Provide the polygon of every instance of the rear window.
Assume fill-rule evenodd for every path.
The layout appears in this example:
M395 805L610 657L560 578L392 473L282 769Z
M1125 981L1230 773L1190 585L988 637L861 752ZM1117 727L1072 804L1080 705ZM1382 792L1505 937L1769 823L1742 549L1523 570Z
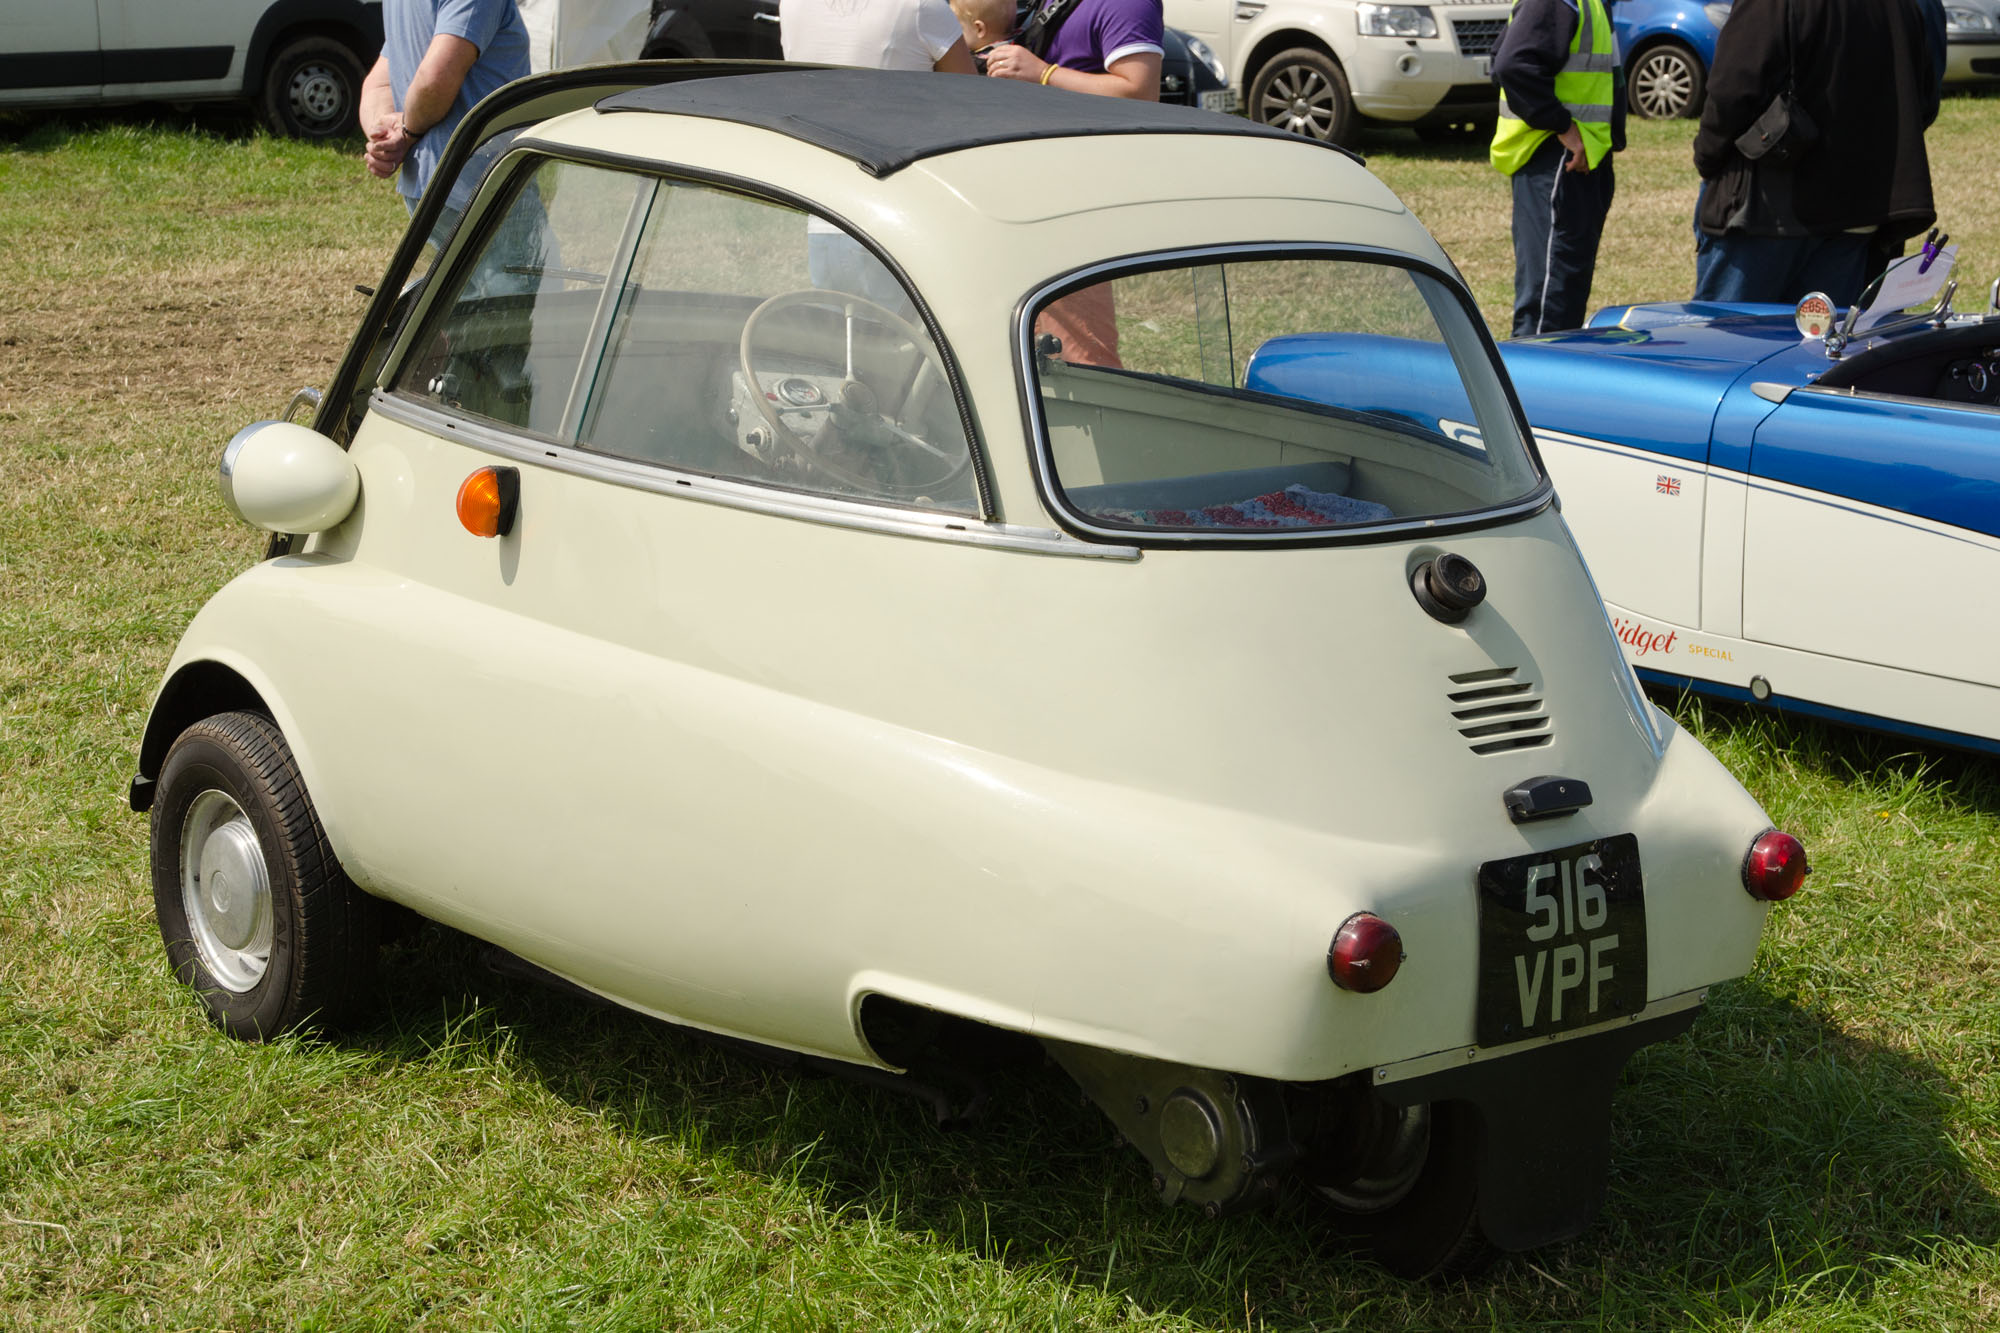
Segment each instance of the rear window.
M1113 534L1251 541L1373 532L1405 524L1471 517L1533 499L1543 485L1475 319L1451 285L1427 273L1350 252L1303 257L1201 258L1155 265L1075 288L1032 309L1028 368L1040 412L1044 473L1060 505L1081 525Z

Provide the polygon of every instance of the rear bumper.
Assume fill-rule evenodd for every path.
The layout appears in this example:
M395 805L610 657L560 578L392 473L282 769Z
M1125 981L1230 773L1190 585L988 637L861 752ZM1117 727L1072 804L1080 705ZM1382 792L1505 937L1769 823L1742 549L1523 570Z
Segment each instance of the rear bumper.
M1587 1228L1602 1206L1608 1179L1611 1100L1623 1067L1637 1049L1686 1033L1699 1011L1698 1002L1684 1008L1607 1027L1584 1037L1533 1046L1518 1052L1376 1085L1376 1095L1394 1107L1449 1100L1471 1104L1479 1113L1478 1207L1481 1227L1492 1244L1509 1251L1526 1250L1572 1237ZM1378 1080L1394 1071L1377 1070Z

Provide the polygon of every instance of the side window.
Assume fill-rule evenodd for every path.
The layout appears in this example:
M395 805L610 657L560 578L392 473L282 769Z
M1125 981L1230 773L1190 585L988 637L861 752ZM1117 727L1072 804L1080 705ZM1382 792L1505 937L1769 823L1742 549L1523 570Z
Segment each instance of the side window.
M394 388L433 405L610 457L800 492L974 514L980 510L971 453L941 354L900 282L870 250L832 224L797 209L707 186L551 160L528 174L445 300L435 306Z
M652 182L624 173L551 160L526 175L474 260L457 274L449 297L434 307L429 324L394 388L436 405L551 439L562 438L580 367L610 275L619 262L621 243Z
M971 513L979 509L970 451L941 355L899 281L868 249L830 223L789 207L699 184L667 181L658 184L627 280L619 291L576 441L580 447L625 459L797 491Z

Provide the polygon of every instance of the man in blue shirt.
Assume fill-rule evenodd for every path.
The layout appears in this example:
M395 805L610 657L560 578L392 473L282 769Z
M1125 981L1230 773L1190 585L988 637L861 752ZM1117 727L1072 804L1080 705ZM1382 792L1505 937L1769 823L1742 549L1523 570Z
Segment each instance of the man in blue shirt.
M530 74L528 35L515 0L383 0L384 42L382 54L365 80L360 101L360 123L369 140L365 158L370 173L385 178L400 171L398 188L412 212L433 172L455 127L472 106L502 85Z

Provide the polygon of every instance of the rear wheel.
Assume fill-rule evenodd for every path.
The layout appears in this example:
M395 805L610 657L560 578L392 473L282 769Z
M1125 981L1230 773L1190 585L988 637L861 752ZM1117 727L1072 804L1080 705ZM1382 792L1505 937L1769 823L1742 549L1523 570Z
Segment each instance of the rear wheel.
M310 34L289 40L278 48L268 65L258 107L265 122L274 133L302 139L330 139L358 133L358 99L363 76L360 61L346 45L331 37Z
M1400 1277L1465 1276L1485 1269L1498 1255L1478 1226L1478 1126L1476 1110L1462 1102L1440 1102L1395 1109L1372 1099L1348 1098L1327 1129L1339 1139L1336 1147L1320 1146L1309 1178L1311 1191L1342 1237L1366 1244L1379 1264Z
M176 739L162 766L151 821L151 865L157 918L174 975L197 992L210 1018L230 1034L249 1041L269 1039L318 1019L336 1021L354 1014L370 991L379 930L378 905L349 882L333 854L288 747L274 722L260 714L233 711L193 724Z
M1294 48L1278 53L1261 67L1251 81L1248 110L1252 119L1342 147L1350 143L1358 127L1358 117L1347 81L1337 63L1327 53L1311 48Z
M1648 47L1631 62L1628 77L1628 106L1633 113L1644 118L1663 119L1692 117L1699 113L1705 90L1705 72L1699 57L1691 50L1672 41Z

